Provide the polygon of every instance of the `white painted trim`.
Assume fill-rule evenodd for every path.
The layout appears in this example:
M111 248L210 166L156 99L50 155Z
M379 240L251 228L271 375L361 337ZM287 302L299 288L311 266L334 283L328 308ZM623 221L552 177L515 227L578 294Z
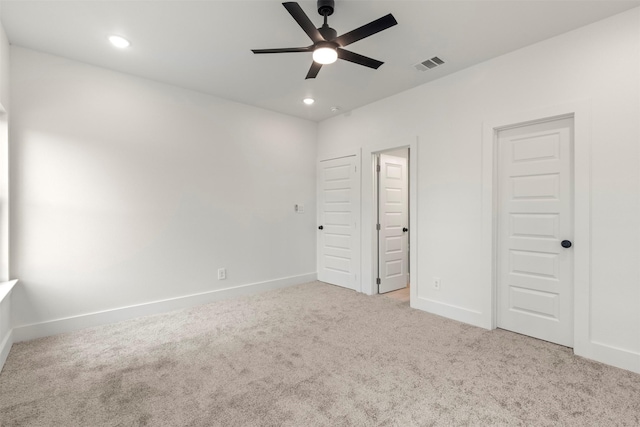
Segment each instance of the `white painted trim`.
M318 156L318 162L326 161L336 159L347 157L356 156L360 154L360 149L353 149L349 150L345 150L332 152Z
M481 312L431 299L416 297L411 297L411 307L418 309L437 315L458 321L473 325L478 325L482 324L484 314Z
M485 121L483 132L483 151L482 188L483 206L482 211L483 237L483 249L485 270L483 283L488 285L486 305L492 308L487 319L483 319L491 329L496 328L495 247L495 183L496 131L501 128L541 121L543 119L566 116L572 116L574 120L574 240L576 244L574 248L574 354L592 359L608 364L625 368L636 372L640 372L640 354L635 353L592 341L590 320L591 298L591 161L591 100L582 100L574 103L548 107L533 111L513 114L495 119Z
M6 297L10 294L15 285L17 284L18 280L13 280L9 281L0 283L0 301L1 303L4 299Z
M0 310L4 308L8 308L9 313L7 317L9 320L9 325L0 324L0 331L6 331L4 336L0 336L1 343L0 344L0 371L1 371L7 358L12 345L14 341L13 338L13 332L11 322L11 301L9 300L11 292L19 280L13 280L6 282L0 283Z
M635 372L640 373L640 356L636 358L636 369L631 369ZM637 75L640 76L640 61L637 61L638 66ZM638 98L640 101L640 85L637 85L638 93ZM637 307L640 307L640 293L638 296ZM640 45L640 30L637 34L638 38L638 45ZM640 21L640 9L637 9L637 16ZM640 328L638 328L638 342L640 342ZM638 160L640 165L640 150L638 150L639 156ZM639 258L638 266L640 267L640 260Z
M379 157L382 152L377 152L371 154L371 161L369 173L371 173L372 179L372 189L371 193L373 210L371 211L373 227L370 229L371 237L371 248L370 248L372 260L371 285L370 289L363 285L363 293L370 295L378 294L379 286L376 282L379 272L379 247L377 226L379 219L379 194L378 190L379 182L379 174L377 171L377 167L379 163ZM363 252L366 247L364 243L365 239L363 237Z
M9 257L10 258L10 227L11 205L10 191L9 136L9 118L7 113L0 111L0 169L1 173L0 180L0 199L2 203L0 205L0 280L7 281L11 278Z
M418 171L418 144L419 140L417 136L414 142L410 145L409 160L410 167L409 170L409 186L410 238L410 306L416 308L412 301L418 301L419 268L418 263Z
M371 144L364 149L362 156L367 165L368 171L362 171L362 207L361 212L368 212L368 215L362 217L362 253L369 254L363 257L361 270L362 284L362 292L368 295L377 294L377 286L375 282L377 257L375 220L377 209L375 194L375 174L372 167L374 156L381 152L402 148L409 148L409 173L410 237L410 301L415 298L414 294L417 289L418 279L417 248L417 238L418 234L417 217L418 194L417 189L418 149L417 138L406 138L401 140L381 141Z
M196 294L114 309L74 316L45 322L14 327L13 332L13 338L15 342L19 342L33 339L117 322L134 318L193 307L224 299L253 294L269 290L277 289L314 281L318 278L315 272L301 275L288 277Z
M7 359L12 346L14 342L13 330L10 330L0 345L0 372L1 372L5 363Z
M625 349L594 341L591 341L583 354L578 355L603 363L638 373L640 374L640 353ZM577 350L574 354L578 354Z
M591 260L592 256L591 241L591 164L592 160L591 143L591 105L589 101L573 107L574 117L574 239L575 244L574 249L574 352L578 355L584 355L589 351L588 347L592 346L591 337Z
M354 206L357 206L358 210L356 214L357 222L355 229L354 241L357 242L361 241L362 233L362 177L363 171L361 149L358 149L356 155L356 163L358 170L356 174L356 179L357 191L354 192ZM362 293L362 247L356 244L354 248L354 258L357 264L355 267L356 274L357 274L355 286L355 290Z

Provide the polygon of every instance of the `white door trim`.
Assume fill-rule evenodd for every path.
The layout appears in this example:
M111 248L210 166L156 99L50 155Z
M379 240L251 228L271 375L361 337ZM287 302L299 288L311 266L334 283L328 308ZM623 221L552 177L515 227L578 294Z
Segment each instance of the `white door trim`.
M359 158L361 153L361 149L356 149L352 150L345 150L327 153L323 154L318 157L318 162L336 159L346 157L355 156ZM361 166L358 162L359 168Z
M418 173L417 161L418 157L418 145L417 137L370 144L362 152L363 159L368 159L362 175L362 232L362 246L363 250L362 265L362 292L368 295L373 295L377 294L376 278L378 257L376 224L377 208L374 165L376 155L381 152L402 148L409 148L409 214L410 218L409 229L411 234L410 243L410 301L416 301L417 297L418 275L418 227L417 223L418 213L417 207L418 203L418 193L417 189Z
M496 269L497 251L497 225L496 221L497 203L497 130L563 117L574 117L574 209L573 213L574 237L574 353L588 357L591 353L590 326L590 260L591 256L590 233L590 203L591 147L590 136L591 110L589 100L570 104L549 107L527 112L516 113L486 121L483 126L482 181L482 232L485 279L490 285L484 306L492 308L485 318L486 327L490 329L496 328L497 320L497 273Z
M356 165L358 169L355 178L354 205L360 209L356 215L356 225L354 235L354 242L361 242L362 234L362 210L361 206L362 192L362 175L361 152L360 148L355 150L348 150L330 153L319 156L316 164L316 200L319 201L321 192L321 181L318 173L320 162L347 157L354 157ZM353 259L356 264L355 270L357 275L355 281L355 290L362 293L362 266L361 247L355 245L353 253L354 257ZM318 247L319 245L317 237L316 246L316 270L318 271L321 264L321 252ZM318 208L316 211L316 226L321 225L321 207L318 202Z

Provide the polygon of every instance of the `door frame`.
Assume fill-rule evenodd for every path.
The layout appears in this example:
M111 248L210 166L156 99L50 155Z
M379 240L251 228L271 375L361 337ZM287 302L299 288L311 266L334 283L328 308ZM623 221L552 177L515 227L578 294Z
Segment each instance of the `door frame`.
M373 143L364 148L362 153L363 159L369 159L368 163L362 170L362 231L362 246L364 255L362 259L362 292L368 295L377 295L378 291L376 282L378 257L376 221L377 217L377 204L375 167L376 155L386 151L404 148L409 148L409 232L411 237L409 247L409 261L410 269L409 280L411 285L410 290L410 302L417 301L418 273L419 267L417 261L418 250L417 246L418 226L417 222L418 212L418 194L417 189L418 170L417 166L418 152L418 136L382 142ZM369 256L365 255L368 250Z
M9 158L10 154L9 145L9 115L3 105L0 102L0 282L5 282L10 280L10 218L10 202L9 198L10 188L9 181L10 181Z
M355 157L354 163L358 169L355 174L355 188L353 192L353 202L359 211L355 214L356 224L354 231L354 238L353 259L356 264L354 270L356 275L355 280L355 290L362 293L362 260L361 254L362 222L361 194L362 190L362 174L361 153L361 149L355 149L328 153L318 157L316 168L316 201L317 205L316 216L316 228L321 222L321 207L319 203L322 188L320 176L321 162L331 160L348 157ZM320 237L319 239L316 229L316 266L318 271L321 263Z
M562 118L573 118L574 131L573 138L573 196L574 262L573 266L574 306L574 353L584 355L589 354L590 334L590 257L591 251L590 234L590 178L591 172L590 101L582 101L575 103L548 107L532 111L515 113L486 121L483 125L482 160L482 235L485 276L491 285L486 297L486 306L491 307L486 326L490 329L497 328L497 273L497 254L498 172L498 132L505 129Z
M380 210L379 202L380 198L379 185L380 174L376 172L377 168L377 161L380 155L400 149L407 149L407 159L406 166L410 174L411 149L408 147L399 147L379 152L373 153L372 158L373 163L372 166L374 174L374 199L373 201L375 209L374 227L380 220L379 216ZM374 242L376 255L374 262L374 281L380 274L380 235L378 230L374 230L375 240ZM407 174L407 199L408 209L407 216L411 222L411 199L409 194L411 189L409 179L409 175ZM410 226L407 234L408 243L411 244L411 229ZM407 259L409 275L411 271L411 260ZM375 289L375 294L379 294L379 285L376 284ZM411 283L409 277L406 278ZM409 257L411 251L409 249Z

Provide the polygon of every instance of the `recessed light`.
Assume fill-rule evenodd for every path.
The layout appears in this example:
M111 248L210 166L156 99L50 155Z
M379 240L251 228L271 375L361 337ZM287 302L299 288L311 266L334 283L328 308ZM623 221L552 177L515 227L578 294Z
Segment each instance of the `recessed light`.
M316 101L312 98L304 98L303 101L304 104L309 105L311 105Z
M130 42L126 39L120 36L114 35L113 35L108 38L111 43L116 47L121 48L126 48L130 46Z

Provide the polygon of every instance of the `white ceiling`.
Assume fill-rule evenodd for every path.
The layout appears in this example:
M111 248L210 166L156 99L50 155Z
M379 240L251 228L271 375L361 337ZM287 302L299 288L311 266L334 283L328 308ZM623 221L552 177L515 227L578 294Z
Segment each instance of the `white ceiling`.
M228 99L316 121L333 116L330 107L337 106L344 112L403 91L486 60L640 5L640 0L536 0L448 0L444 1L422 0L401 1L337 0L335 14L329 18L329 24L342 34L391 12L400 24L351 45L347 49L386 62L376 71L344 61L323 67L315 80L304 80L312 60L310 53L255 55L249 49L307 46L313 43L277 0L123 1L0 0L0 18L12 44L191 89ZM434 56L442 58L447 63L430 71L417 71L413 65ZM114 49L105 39L113 33L129 38L133 45L125 50ZM322 22L314 1L299 1L300 5L318 27ZM309 107L300 101L307 96L315 97L316 103Z

